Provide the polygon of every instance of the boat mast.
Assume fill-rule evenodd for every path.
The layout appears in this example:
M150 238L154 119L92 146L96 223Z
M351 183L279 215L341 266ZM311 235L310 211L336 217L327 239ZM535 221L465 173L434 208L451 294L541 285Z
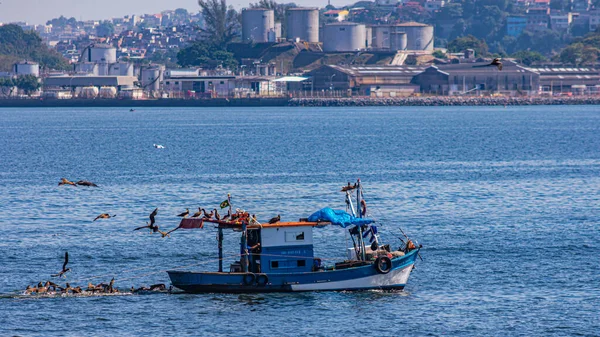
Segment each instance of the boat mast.
M240 261L242 269L244 273L248 271L248 259L247 238L247 225L246 221L242 221L242 227L241 248L241 257Z
M346 200L348 204L353 216L356 216L356 214L349 191L346 191Z
M366 260L365 247L363 237L362 226L359 225L358 228L359 235L358 236L359 243L361 254L361 260L364 261ZM358 217L362 219L363 209L362 211L361 200L361 183L359 178L357 181L357 207Z

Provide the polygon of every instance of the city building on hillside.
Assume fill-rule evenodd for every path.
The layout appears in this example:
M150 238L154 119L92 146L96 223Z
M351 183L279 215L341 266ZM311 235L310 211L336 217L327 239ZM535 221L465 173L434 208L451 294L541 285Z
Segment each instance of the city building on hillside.
M589 12L589 31L596 31L599 27L600 29L600 9L596 9L594 10Z
M529 69L540 74L540 84L542 93L555 94L568 93L576 95L595 94L600 94L600 69L584 67L569 67L565 68L562 66L544 66L542 67L529 67Z
M445 4L449 1L441 0L427 0L424 5L424 8L429 11L431 12L438 11L445 6Z
M520 35L526 29L528 20L525 16L508 16L507 19L506 33L507 35L516 37Z
M526 16L527 20L527 24L526 29L533 32L547 30L549 27L550 16L549 18L550 8L531 8L527 10Z
M550 7L550 0L534 0L529 2L529 8L540 9L549 9Z
M579 12L584 12L589 11L591 6L592 2L591 0L572 0L572 11Z
M555 31L565 32L568 31L572 22L572 13L568 12L568 13L558 11L552 12L551 10L550 17L550 28Z
M330 19L334 19L338 21L345 21L350 11L346 10L329 10L323 13L323 14L326 18Z

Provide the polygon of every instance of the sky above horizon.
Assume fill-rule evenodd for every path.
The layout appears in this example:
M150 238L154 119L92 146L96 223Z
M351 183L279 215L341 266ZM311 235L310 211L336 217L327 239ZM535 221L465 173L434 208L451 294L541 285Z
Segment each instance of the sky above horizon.
M182 8L195 12L200 10L196 0L175 0L163 1L152 0L148 1L140 0L103 0L99 1L83 0L0 0L0 22L4 23L22 21L32 24L44 24L49 20L63 15L67 17L74 17L79 20L88 20L92 19L99 20L128 15L152 14L167 10ZM323 7L327 5L327 0L287 0L281 2L294 2L300 6L316 6ZM258 0L228 0L227 3L238 9L247 7L249 3L258 2ZM331 1L333 5L345 3L341 0ZM357 1L351 0L347 3L353 3Z

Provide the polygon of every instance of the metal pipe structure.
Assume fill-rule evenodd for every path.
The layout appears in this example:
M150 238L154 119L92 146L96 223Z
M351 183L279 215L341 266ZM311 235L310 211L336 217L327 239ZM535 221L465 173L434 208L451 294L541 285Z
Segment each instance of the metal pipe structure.
M366 260L365 247L363 237L362 226L358 225L359 239L359 244L361 251L361 260L364 261ZM361 203L361 186L360 179L358 179L357 184L357 209L359 218L362 218L362 212L363 214Z
M242 224L241 248L241 257L240 261L242 269L244 273L248 271L248 257L247 236L247 225L245 221L243 221Z
M218 247L219 265L219 272L223 272L223 229L219 227L218 230Z

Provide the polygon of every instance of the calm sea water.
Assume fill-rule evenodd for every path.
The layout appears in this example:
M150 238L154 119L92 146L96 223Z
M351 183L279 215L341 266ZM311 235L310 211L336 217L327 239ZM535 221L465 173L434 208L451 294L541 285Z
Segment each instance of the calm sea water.
M600 326L600 106L536 107L418 108L273 108L221 109L75 109L0 109L0 258L0 335L97 335L320 336L477 335L599 335ZM361 177L371 216L378 220L383 240L397 246L400 227L424 245L423 262L419 261L404 292L338 292L250 295L207 294L203 295L175 294L43 298L15 295L29 284L44 281L61 268L63 252L69 251L72 271L66 280L73 284L108 282L113 275L119 288L169 282L165 270L186 265L191 270L217 270L215 229L177 231L168 239L131 229L143 225L153 208L160 207L156 222L165 230L178 225L177 214L186 208L213 208L231 192L234 205L248 210L264 220L280 213L284 220L295 220L325 206L344 207L340 186ZM341 259L346 246L343 229L316 230L317 254L325 259ZM56 186L61 177L92 180L102 186L96 189ZM226 235L226 253L236 254L238 235ZM118 214L114 219L92 222L93 217L104 212ZM152 144L163 144L166 149L156 150Z

